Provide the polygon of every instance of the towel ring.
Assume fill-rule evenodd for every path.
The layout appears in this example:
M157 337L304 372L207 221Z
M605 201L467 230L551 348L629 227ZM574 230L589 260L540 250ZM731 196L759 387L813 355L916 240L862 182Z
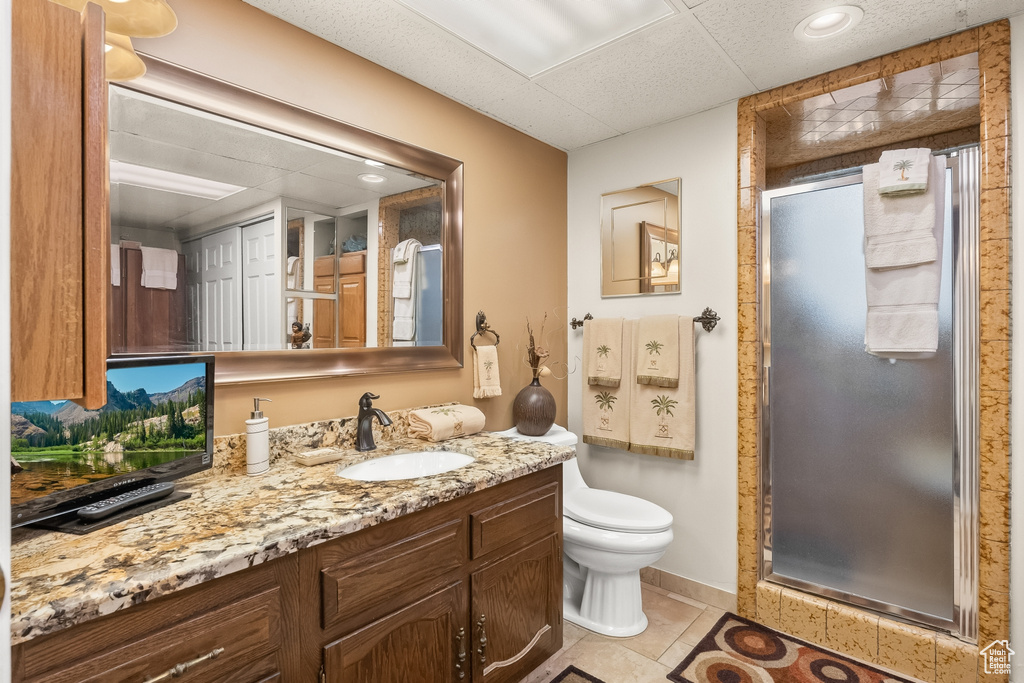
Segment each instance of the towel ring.
M485 313L482 310L478 312L476 319L476 327L477 331L470 337L470 344L475 351L476 347L474 341L476 336L483 334L491 334L495 339L494 347L500 343L500 338L497 332L490 328L490 326L486 319Z

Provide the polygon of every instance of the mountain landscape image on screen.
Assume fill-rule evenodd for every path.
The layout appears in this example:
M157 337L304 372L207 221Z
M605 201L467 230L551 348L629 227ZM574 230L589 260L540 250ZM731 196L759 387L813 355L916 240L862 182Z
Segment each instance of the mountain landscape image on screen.
M39 401L11 404L11 451L15 473L11 483L11 499L14 504L58 491L165 463L206 449L206 414L205 375L188 380L173 390L149 393L144 387L121 392L108 380L106 405L99 410L87 410L72 401L59 402Z

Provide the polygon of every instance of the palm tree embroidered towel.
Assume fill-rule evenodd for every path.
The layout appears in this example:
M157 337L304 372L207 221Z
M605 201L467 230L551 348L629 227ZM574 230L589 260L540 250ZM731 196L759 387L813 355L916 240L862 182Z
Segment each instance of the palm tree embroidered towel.
M679 378L678 387L663 387L655 385L638 385L633 388L630 415L630 452L687 460L694 460L695 438L695 370L693 318L677 317L678 340L676 356L678 360ZM637 351L646 353L642 336L638 336Z
M622 318L605 318L585 321L584 328L584 349L587 356L588 385L595 386L619 387L622 374Z
M583 419L583 442L594 445L627 450L629 446L630 434L630 417L631 393L635 388L632 381L621 381L617 386L590 384L584 384L583 389L582 409ZM617 345L620 350L618 375L628 377L633 368L632 357L634 320L620 320L620 335ZM583 353L583 374L588 377L592 375L591 364L597 354ZM587 327L595 321L588 321L584 328L585 340L586 344Z
M925 192L929 185L929 163L932 151L928 148L907 148L909 149L888 150L883 152L879 160L877 193L884 195L895 196Z
M926 192L908 196L879 195L878 190L880 164L865 165L863 175L863 197L865 238L864 245L866 267L873 269L902 268L935 261L939 251L934 235L935 224L943 220L942 202L945 194L945 157L931 157L929 163L923 165L929 169L930 181Z
M679 317L674 315L642 317L637 324L637 343L634 350L637 384L673 388L678 386L680 369L679 358L679 338L678 333Z
M475 399L490 398L501 396L501 391L496 346L482 346L474 348L473 375L474 388L473 395Z
M409 413L409 436L434 442L475 434L483 430L485 423L485 416L480 410L474 407L460 404L454 404L443 406L414 410Z

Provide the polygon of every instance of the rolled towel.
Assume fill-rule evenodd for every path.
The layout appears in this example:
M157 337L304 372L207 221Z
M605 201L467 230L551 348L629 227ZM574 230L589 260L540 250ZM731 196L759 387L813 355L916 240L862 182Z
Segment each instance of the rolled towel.
M485 425L485 415L475 407L458 404L431 408L427 408L411 411L409 415L409 436L434 442L446 440L452 438L471 435L482 431Z
M592 386L601 386L616 387L620 385L622 370L622 318L607 318L585 321L584 330L584 348L587 356L588 384Z
M929 164L932 151L928 148L910 148L884 151L879 159L878 170L878 194L893 196L922 193L928 189L930 181L929 174Z
M674 388L679 386L679 316L672 315L642 317L637 324L637 344L633 351L636 364L636 383L640 384Z
M495 346L481 346L474 349L473 371L474 389L473 395L476 399L497 397L501 395L497 352Z

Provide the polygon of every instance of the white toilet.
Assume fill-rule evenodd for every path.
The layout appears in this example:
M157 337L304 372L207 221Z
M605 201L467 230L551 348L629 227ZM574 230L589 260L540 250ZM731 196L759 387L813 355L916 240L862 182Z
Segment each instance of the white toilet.
M642 608L639 571L660 559L673 539L671 513L644 499L615 492L589 488L581 476L577 460L563 462L563 610L565 619L590 630L609 636L628 637L644 632L648 622ZM555 425L542 437L525 437L514 428L500 433L514 438L533 439L564 446L575 445L578 440L575 434Z

